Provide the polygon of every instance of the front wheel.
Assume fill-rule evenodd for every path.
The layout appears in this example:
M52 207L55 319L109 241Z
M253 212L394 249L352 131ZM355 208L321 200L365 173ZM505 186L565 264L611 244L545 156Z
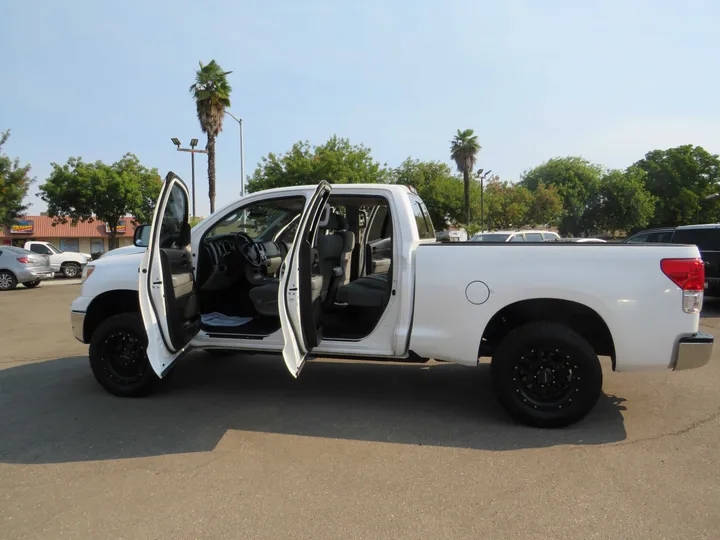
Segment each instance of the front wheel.
M108 392L121 397L134 397L144 395L150 392L159 379L153 371L146 354L147 342L146 334L141 316L136 313L123 313L111 317L101 323L92 335L89 350L90 365L95 378Z
M62 267L63 275L67 278L76 278L80 273L80 266L75 263L68 263Z
M590 344L576 332L563 324L544 322L524 325L513 330L503 339L494 352L491 365L493 385L499 401L516 420L535 427L550 428L563 427L579 421L593 408L600 396L603 379L602 370L597 356Z
M38 279L33 281L23 283L23 286L26 288L34 288L40 285L41 282L42 281Z

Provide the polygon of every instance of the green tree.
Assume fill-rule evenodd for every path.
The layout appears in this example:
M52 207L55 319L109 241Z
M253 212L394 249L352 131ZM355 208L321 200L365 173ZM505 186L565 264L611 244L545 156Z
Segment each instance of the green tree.
M464 199L465 223L470 224L472 220L470 205L470 178L477 159L477 153L482 149L472 129L458 130L451 143L450 152L458 170L463 175L464 187Z
M563 202L556 186L550 185L538 184L537 188L531 192L532 198L525 220L527 225L549 227L557 224L561 217L563 212ZM518 185L518 190L524 186Z
M231 73L223 71L214 59L209 64L203 65L200 61L200 68L196 73L196 79L190 90L196 103L197 115L202 131L207 135L208 177L210 208L210 213L214 213L215 205L216 181L215 162L215 145L217 136L222 131L225 109L231 105L230 96L232 89L227 79L227 75Z
M720 188L720 160L717 155L711 154L701 147L690 144L664 150L654 150L646 154L644 158L632 165L646 172L645 185L648 191L658 199L654 216L650 221L651 226L675 226L695 223L699 221L717 221L720 216L720 199L711 200L706 197L716 194Z
M591 163L582 157L558 157L550 160L538 166L523 173L521 184L533 191L537 190L539 185L555 186L563 202L563 214L559 223L560 233L578 236L587 232L592 228L592 224L588 222L588 210L593 208L599 195L600 181L603 171L603 166Z
M33 180L29 177L30 165L20 166L19 158L11 159L2 150L10 135L10 130L0 133L0 226L10 226L14 220L23 215L29 205L23 203L28 191L29 187Z
M362 145L352 145L348 139L333 136L322 146L313 146L307 141L296 142L289 151L280 155L271 153L261 159L248 183L247 189L249 193L281 187L318 184L322 179L332 183L387 183L390 179L390 174L386 167L372 158L370 149Z
M449 166L445 163L429 161L424 162L408 157L401 165L392 171L392 176L395 183L412 186L423 200L429 212L436 230L442 230L448 225L455 225L464 220L463 213L464 206L463 197L463 181L453 175Z
M650 194L645 187L646 173L640 169L631 166L627 171L615 170L608 171L602 179L597 202L595 206L589 213L589 221L593 221L595 230L609 231L614 236L618 230L626 232L647 227L654 214L657 198Z
M484 201L486 218L490 229L515 229L525 226L531 209L532 201L532 193L523 186L510 184L506 181L500 181L499 177L494 177L485 184Z
M67 223L90 222L98 220L107 224L110 230L109 243L111 249L117 247L116 238L119 221L126 216L131 215L141 222L150 223L154 204L159 194L162 183L156 169L148 169L141 165L137 157L129 153L110 166L99 161L92 163L85 163L79 158L71 157L63 166L52 163L53 169L46 181L40 188L40 197L47 203L49 216L53 217L55 223Z

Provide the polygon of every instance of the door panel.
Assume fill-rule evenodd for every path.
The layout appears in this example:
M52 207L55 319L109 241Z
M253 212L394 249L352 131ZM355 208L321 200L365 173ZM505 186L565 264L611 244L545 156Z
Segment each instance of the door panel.
M321 330L319 323L320 298L322 287L322 277L314 244L321 213L331 191L330 185L324 181L319 184L317 189L306 206L300 220L294 242L283 264L278 295L279 311L285 343L283 356L289 371L294 377L298 376L304 364L307 355L321 340Z
M141 312L148 337L148 357L155 373L161 378L178 356L187 350L187 345L199 331L200 319L190 243L191 239L188 206L188 191L181 179L170 172L164 182L152 222L148 246L141 265L139 276L139 291Z

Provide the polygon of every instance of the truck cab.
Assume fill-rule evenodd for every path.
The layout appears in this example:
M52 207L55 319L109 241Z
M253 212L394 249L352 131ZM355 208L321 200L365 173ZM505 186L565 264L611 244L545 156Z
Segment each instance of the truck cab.
M45 255L49 256L51 268L56 273L61 273L67 278L75 278L80 277L82 270L91 259L90 254L62 251L52 244L44 241L31 240L24 243L24 249L28 250L41 255Z

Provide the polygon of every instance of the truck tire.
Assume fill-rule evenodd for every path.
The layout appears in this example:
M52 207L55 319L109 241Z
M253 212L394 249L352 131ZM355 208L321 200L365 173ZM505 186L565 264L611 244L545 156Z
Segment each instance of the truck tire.
M61 271L62 269L63 275L67 278L77 278L80 274L80 266L76 263L67 263L62 266Z
M491 375L494 388L499 401L512 417L521 422L535 427L548 428L565 427L578 421L588 414L600 397L603 379L602 370L597 356L590 344L576 332L563 324L548 322L537 322L524 325L509 332L494 351L491 364Z
M38 279L33 281L23 283L22 285L26 288L34 288L40 285L41 284L41 280Z
M90 367L96 379L108 392L121 397L135 397L145 395L151 391L159 379L153 370L146 355L147 339L141 316L137 313L122 313L111 317L102 322L93 333L89 348Z
M12 272L6 271L0 271L0 291L7 291L15 289L17 285L17 280L15 276Z

